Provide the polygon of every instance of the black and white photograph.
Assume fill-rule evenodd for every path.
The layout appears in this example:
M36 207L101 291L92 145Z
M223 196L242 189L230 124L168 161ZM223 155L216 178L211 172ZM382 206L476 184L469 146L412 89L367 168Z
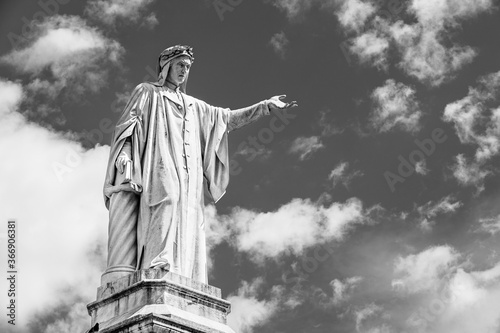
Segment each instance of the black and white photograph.
M500 1L492 0L0 0L0 267L1 333L500 333Z

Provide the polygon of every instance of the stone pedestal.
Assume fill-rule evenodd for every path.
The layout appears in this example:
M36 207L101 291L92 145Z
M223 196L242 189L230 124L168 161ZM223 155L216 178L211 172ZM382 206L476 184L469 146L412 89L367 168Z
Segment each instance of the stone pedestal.
M134 332L149 333L185 333L189 332L234 333L234 331L226 325L226 320L230 310L230 303L222 299L220 289L181 276L176 274L158 269L139 270L130 275L105 284L98 288L96 301L91 303L87 306L91 319L91 326L103 333L130 333Z

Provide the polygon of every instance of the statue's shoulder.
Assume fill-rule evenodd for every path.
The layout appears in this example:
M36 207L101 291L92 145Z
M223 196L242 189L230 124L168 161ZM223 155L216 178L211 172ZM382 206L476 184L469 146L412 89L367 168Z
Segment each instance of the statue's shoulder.
M150 82L143 82L139 84L138 84L134 90L135 91L140 91L150 93L158 90L158 88L154 83Z

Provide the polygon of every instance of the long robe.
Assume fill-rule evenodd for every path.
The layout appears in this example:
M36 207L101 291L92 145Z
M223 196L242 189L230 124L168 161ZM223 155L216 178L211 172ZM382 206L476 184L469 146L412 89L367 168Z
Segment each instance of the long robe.
M171 271L207 284L206 253L204 223L204 199L203 178L207 179L208 191L216 203L225 192L229 179L228 131L246 125L269 113L267 100L243 109L232 111L228 109L213 106L183 93L177 94L168 88L150 83L141 83L134 91L116 127L112 144L104 188L105 202L110 211L110 230L108 266L135 265L137 270L166 264ZM123 175L116 171L115 162L127 138L132 142L132 180L128 183L123 183Z

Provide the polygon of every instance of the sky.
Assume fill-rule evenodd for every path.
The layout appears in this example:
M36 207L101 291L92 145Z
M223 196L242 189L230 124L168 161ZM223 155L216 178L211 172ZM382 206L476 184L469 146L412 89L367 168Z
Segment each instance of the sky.
M228 324L237 332L337 333L500 333L500 69L500 3L495 0L103 0L55 0L23 1L5 0L0 3L0 215L1 267L7 276L7 220L17 220L17 325L8 325L5 312L0 323L1 332L38 333L84 332L91 323L85 305L93 301L106 261L107 216L102 190L113 128L134 87L143 81L155 81L157 55L170 45L181 44L193 46L195 56L187 93L214 105L237 109L283 93L300 105L287 113L275 113L229 135L229 146L233 168L227 194L215 205L206 206L207 243L209 248L209 283L222 289L223 296L233 304ZM7 279L1 278L2 309L7 306Z

